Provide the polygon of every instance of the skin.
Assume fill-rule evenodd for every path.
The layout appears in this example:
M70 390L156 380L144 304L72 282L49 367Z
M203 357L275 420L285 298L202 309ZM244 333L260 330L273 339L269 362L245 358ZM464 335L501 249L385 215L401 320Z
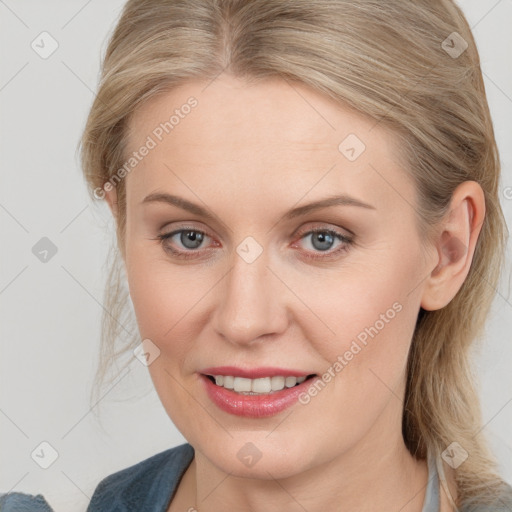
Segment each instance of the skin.
M189 82L144 104L130 120L128 152L138 149L155 128L193 95L199 103L126 177L127 201L125 260L130 291L142 339L149 338L162 352L148 368L157 392L170 418L197 451L168 510L249 511L342 510L421 512L427 481L427 464L411 457L402 439L401 425L407 356L418 311L439 309L449 303L467 277L485 210L483 191L476 182L464 182L454 193L450 211L439 228L438 244L423 248L417 228L415 187L399 157L399 147L391 131L302 85L273 80L250 85L229 75L221 75L213 83ZM307 406L298 403L274 417L255 419L236 417L218 409L206 395L196 372L208 366L230 365L243 367L280 366L322 375L348 348L359 333L376 322L396 302L402 308ZM191 260L180 259L166 251L157 235L182 228L204 230L208 235ZM347 194L374 207L331 206L287 221L283 214L297 206L338 194ZM176 194L207 209L215 218L206 218L165 203L140 203L153 192ZM322 253L307 232L319 227L355 237L342 253L331 255L342 243L335 238L331 249ZM352 163L337 148L350 133L365 143L367 149ZM235 250L248 235L254 238L264 251L253 263L246 263ZM236 454L249 441L262 453L261 459L250 468L241 463ZM106 195L114 216L118 216L115 189ZM186 253L178 235L165 243ZM442 511L450 510L443 495Z

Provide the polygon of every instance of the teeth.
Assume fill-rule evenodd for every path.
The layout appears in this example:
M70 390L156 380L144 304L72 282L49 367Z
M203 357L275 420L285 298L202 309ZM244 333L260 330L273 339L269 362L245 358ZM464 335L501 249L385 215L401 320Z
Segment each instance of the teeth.
M276 391L281 390L285 387L285 378L281 376L275 376L271 378L271 388Z
M301 377L287 376L289 377L279 376L268 377L253 379L238 377L217 375L212 377L214 377L216 385L245 394L265 394L274 391L279 391L285 388L290 388L305 381L306 377Z
M235 377L234 380L234 391L239 392L250 392L251 390L251 379L239 377Z
M233 389L234 387L234 377L230 376L224 376L223 379L223 387L225 387L227 389Z
M297 383L297 378L295 377L286 377L285 382L285 386L288 388L294 387Z
M272 390L271 383L271 378L267 377L268 378L260 378L252 380L251 387L251 391L257 393L268 393Z

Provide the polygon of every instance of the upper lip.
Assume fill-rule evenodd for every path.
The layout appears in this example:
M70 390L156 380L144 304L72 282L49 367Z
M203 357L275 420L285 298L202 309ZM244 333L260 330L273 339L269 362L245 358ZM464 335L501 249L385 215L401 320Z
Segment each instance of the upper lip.
M219 367L210 367L200 370L200 373L213 376L220 375L226 376L241 377L252 379L267 377L280 376L288 377L286 376L305 377L314 373L312 372L308 372L292 369L287 369L275 367L242 368L233 366L223 366Z

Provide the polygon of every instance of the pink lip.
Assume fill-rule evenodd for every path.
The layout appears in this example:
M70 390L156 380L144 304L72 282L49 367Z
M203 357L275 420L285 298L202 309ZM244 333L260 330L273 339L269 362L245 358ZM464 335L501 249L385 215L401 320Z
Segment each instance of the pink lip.
M204 375L218 375L249 378L252 379L277 376L285 376L283 377L292 376L301 377L313 374L313 372L305 372L297 370L272 367L262 367L250 369L244 369L232 366L224 366L220 367L211 367L200 370L200 373Z
M314 382L315 378L308 379L300 384L291 388L287 388L267 394L255 395L243 395L216 385L205 375L201 374L200 378L204 385L207 394L214 404L222 410L233 415L251 418L261 418L273 416L283 411L297 402L301 393L305 392L308 387ZM233 375L233 373L214 373L214 375ZM300 372L292 374L298 376L304 376L308 375ZM264 376L270 376L267 372ZM282 372L277 374L284 376ZM220 369L216 368L216 372Z

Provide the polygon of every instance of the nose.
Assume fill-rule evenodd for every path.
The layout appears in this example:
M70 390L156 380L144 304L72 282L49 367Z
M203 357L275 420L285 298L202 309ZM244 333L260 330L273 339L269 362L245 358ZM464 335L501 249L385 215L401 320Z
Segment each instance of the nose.
M288 315L286 305L284 301L285 292L282 283L268 267L268 262L263 253L255 261L248 263L236 254L234 256L234 263L231 270L226 276L219 290L217 306L212 319L215 331L225 339L234 344L247 346L265 339L270 335L284 332L288 324Z

